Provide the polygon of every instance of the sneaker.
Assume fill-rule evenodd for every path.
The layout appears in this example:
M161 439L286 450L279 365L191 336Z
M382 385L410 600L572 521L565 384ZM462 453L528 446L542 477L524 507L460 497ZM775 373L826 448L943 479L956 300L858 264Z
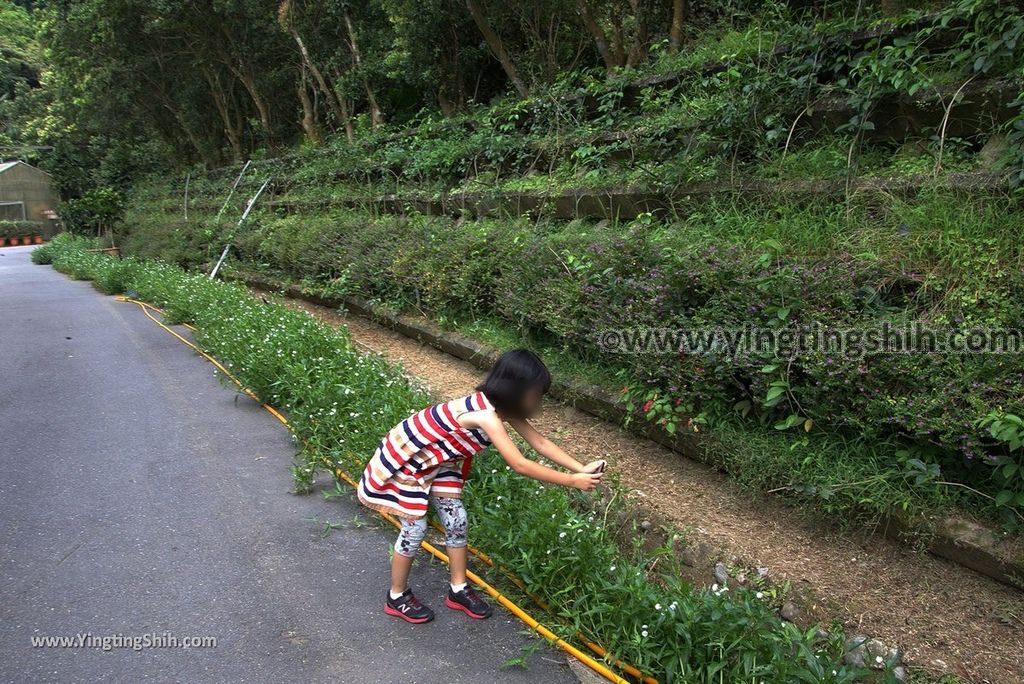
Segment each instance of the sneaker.
M386 595L384 610L386 614L397 617L414 624L429 622L434 618L434 612L429 608L425 606L412 594L411 590L407 589L398 599L392 599L389 591Z
M472 618L477 619L483 619L491 616L493 611L492 606L482 599L472 588L467 585L464 589L458 592L453 592L450 587L446 601L446 606L452 609L463 611Z

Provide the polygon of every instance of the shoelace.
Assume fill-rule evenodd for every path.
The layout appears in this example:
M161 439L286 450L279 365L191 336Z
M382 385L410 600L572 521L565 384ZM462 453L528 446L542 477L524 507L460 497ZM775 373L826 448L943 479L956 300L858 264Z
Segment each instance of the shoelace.
M475 603L480 603L481 599L475 591L475 590L467 586L464 590L466 596L470 602Z

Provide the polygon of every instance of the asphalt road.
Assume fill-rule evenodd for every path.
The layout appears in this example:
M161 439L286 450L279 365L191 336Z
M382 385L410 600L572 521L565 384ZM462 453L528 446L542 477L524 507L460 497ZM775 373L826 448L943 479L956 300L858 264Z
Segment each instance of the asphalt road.
M28 258L32 247L0 248L0 670L0 680L8 682L152 681L369 682L577 682L560 653L543 646L529 657L529 669L501 667L534 640L522 634L523 624L499 608L492 619L477 622L442 606L447 569L423 558L414 569L414 588L439 614L433 623L411 626L381 613L392 533L348 496L338 499L291 495L288 467L294 450L288 431L254 402L222 385L209 364L144 316L137 306L119 302ZM142 637L148 634L217 638L213 648L33 648L32 637L80 635ZM309 518L344 524L326 538Z

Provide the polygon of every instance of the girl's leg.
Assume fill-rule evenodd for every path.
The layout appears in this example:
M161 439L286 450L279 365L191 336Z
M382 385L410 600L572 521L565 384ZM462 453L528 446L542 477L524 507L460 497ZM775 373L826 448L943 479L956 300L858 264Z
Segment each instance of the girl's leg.
M434 497L433 504L446 530L446 543L451 575L451 589L445 603L450 608L462 611L476 619L482 619L492 615L492 607L477 595L475 591L466 584L467 546L467 515L460 499L447 497Z
M401 519L401 529L395 543L391 566L391 591L394 596L405 591L408 585L408 579L413 559L425 535L427 523L426 517L415 519Z
M392 556L391 571L391 583L390 592L393 597L402 594L408 586L408 579L410 572L413 558L396 553Z
M450 571L450 581L453 586L465 585L467 581L466 577L467 561L467 552L466 547L447 547L447 553L449 557Z
M420 545L426 530L426 517L413 520L401 519L401 530L395 544L391 567L391 588L384 606L384 613L397 617L411 623L423 623L434 619L434 612L419 602L408 588L408 578L413 558Z
M440 496L433 496L432 502L446 533L446 547L450 565L451 581L453 585L466 584L467 552L467 538L468 518L464 507L460 499Z

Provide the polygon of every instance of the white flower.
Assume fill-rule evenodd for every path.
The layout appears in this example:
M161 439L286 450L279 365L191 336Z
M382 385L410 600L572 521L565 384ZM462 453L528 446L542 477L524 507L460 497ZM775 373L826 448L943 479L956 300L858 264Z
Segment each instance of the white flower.
M554 519L556 518L556 514L552 514L551 518Z
M757 599L762 599L764 595L763 592L757 592L755 596L756 596Z
M711 588L713 592L718 590L718 585L719 584L715 583L714 583Z
M498 497L497 495L497 499L498 501L502 500L503 497L500 494Z
M566 536L566 532L562 531L559 535L560 538L564 538Z
M644 630L641 633L642 637L648 637L648 631Z
M656 603L655 606L655 610L656 610L660 611L662 608L660 603Z
M610 568L610 571L614 572L616 570L616 566L614 565L613 564Z
M883 663L883 659L884 660L882 656L876 656L875 660L877 661L875 662L880 664Z

